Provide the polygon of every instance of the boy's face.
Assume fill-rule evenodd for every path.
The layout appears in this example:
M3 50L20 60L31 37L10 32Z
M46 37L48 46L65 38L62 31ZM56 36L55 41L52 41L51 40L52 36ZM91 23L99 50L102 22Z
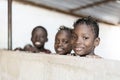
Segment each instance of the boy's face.
M73 41L72 39L73 43L73 49L76 54L80 56L83 56L94 53L94 49L99 43L99 38L95 38L95 35L91 27L85 24L80 24L82 25L78 25L74 28L73 35Z
M39 48L43 47L45 43L47 40L47 35L43 29L41 28L37 28L39 29L36 29L32 35L31 40L34 46L38 48Z
M62 30L60 31L56 34L54 47L56 52L57 53L61 55L66 55L66 54L71 52L72 48L71 45L71 41L70 43L71 39L71 35L68 31Z

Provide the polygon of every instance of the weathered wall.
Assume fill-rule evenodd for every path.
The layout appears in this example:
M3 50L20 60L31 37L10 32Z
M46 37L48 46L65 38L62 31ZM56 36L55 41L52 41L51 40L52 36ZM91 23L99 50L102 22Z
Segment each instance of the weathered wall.
M6 51L0 50L0 80L120 80L120 62L118 61L107 60L101 59L81 58L79 57L65 56L56 55L40 54L28 53L22 52L18 52Z

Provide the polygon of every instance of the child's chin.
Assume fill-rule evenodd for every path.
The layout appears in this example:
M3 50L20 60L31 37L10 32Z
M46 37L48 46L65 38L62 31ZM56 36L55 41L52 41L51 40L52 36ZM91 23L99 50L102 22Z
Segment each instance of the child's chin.
M80 56L84 56L85 54L81 52L76 52L76 54Z
M34 45L38 48L39 48L43 45Z
M60 55L64 55L64 53L60 51L61 52L56 52Z

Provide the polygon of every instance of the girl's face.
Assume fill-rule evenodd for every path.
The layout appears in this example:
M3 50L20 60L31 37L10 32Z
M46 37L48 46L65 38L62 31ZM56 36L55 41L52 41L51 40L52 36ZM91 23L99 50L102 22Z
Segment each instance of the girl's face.
M65 55L71 52L72 49L71 44L71 33L65 30L61 30L56 34L54 47L56 52L57 53L61 55Z
M37 31L36 29L32 35L32 39L31 37L32 42L35 47L39 48L43 47L45 43L47 40L47 36L45 32L42 28L38 28Z
M94 49L99 43L99 38L95 38L95 34L90 26L89 26L85 24L81 24L79 25L78 25L74 28L73 33L72 39L73 43L73 49L76 55L83 56L90 54L94 54Z

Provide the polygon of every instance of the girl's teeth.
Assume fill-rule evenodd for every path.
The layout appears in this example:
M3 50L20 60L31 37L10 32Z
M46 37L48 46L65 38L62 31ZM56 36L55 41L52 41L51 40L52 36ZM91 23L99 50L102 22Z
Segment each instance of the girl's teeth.
M82 50L82 48L76 48L76 50Z
M59 48L56 50L61 51L64 49Z
M40 42L35 42L36 45L40 45Z

